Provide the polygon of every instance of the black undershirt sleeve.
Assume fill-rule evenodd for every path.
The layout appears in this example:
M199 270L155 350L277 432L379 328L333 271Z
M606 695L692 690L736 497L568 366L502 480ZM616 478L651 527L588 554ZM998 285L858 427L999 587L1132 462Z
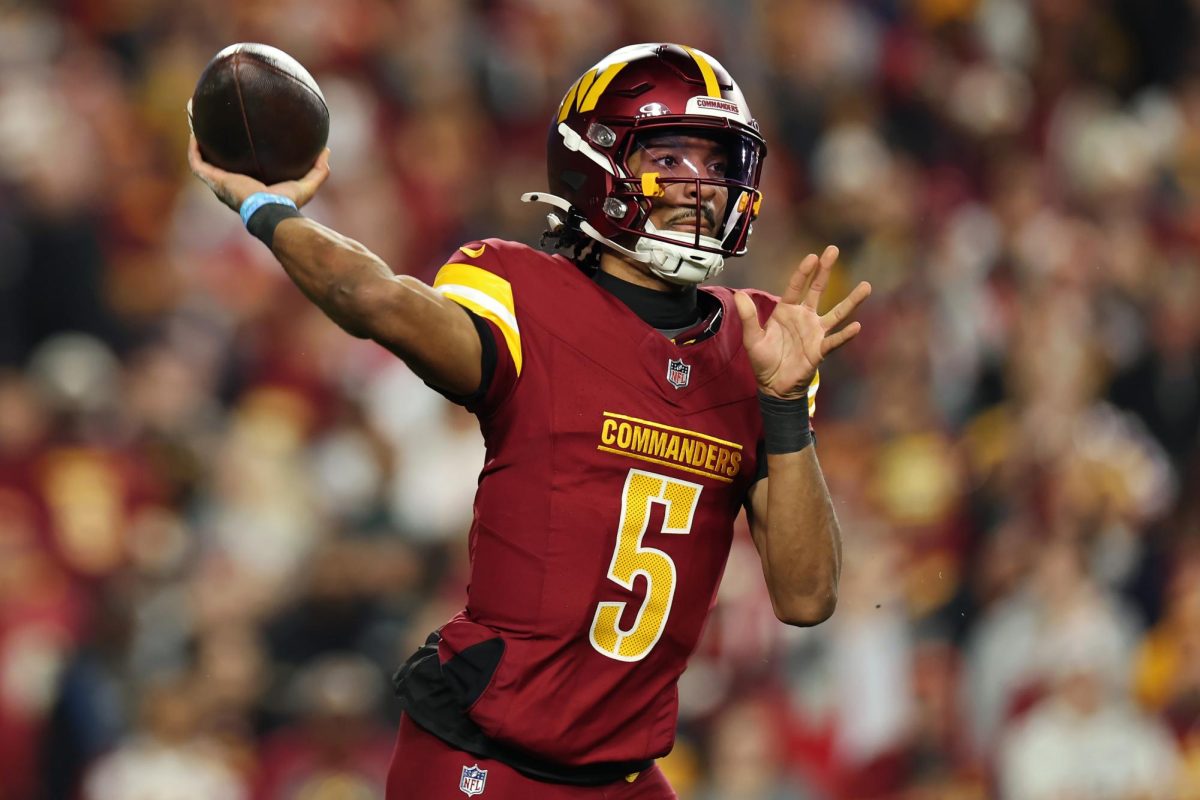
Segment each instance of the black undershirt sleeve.
M498 362L497 347L492 329L484 319L465 307L459 306L470 318L481 341L481 377L480 384L476 390L466 395L455 395L426 381L426 384L455 404L464 406L469 409L477 405L486 397L494 376Z

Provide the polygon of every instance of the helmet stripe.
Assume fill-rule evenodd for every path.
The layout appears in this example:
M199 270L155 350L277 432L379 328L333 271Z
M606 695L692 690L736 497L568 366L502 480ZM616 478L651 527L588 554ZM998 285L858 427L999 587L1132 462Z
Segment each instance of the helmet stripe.
M577 106L582 106L595 79L599 70L593 69L584 73L580 78L578 88L576 95L576 102Z
M618 62L607 67L595 80L587 94L586 98L582 100L579 110L582 112L593 111L602 94L609 84L621 69L625 66L627 62Z
M575 102L576 95L581 82L585 76L582 76L573 83L564 98L560 106L558 116L558 122L563 122L569 114L572 106Z
M714 71L712 67L705 58L696 51L690 47L682 46L684 50L690 54L697 64L701 72L704 79L707 93L710 97L721 98L720 86Z

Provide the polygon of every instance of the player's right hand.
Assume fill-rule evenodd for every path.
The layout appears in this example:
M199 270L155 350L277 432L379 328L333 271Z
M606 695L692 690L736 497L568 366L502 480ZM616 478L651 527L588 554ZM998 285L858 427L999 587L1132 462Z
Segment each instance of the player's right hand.
M189 165L194 175L204 182L223 203L238 212L246 198L257 192L269 192L287 197L295 202L298 208L309 202L329 175L329 160L330 150L326 148L308 173L298 180L288 181L268 186L249 176L228 172L205 162L201 155L196 138L193 134L189 139L188 152Z

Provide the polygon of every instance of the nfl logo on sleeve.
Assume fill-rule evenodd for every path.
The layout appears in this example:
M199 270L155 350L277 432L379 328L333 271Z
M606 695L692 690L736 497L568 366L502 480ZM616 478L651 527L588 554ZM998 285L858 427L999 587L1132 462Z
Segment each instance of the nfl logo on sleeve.
M680 359L671 359L668 364L667 381L677 389L682 389L688 385L691 367Z
M470 767L464 766L462 772L459 789L468 797L482 794L485 788L488 770L484 769L480 769L477 764Z

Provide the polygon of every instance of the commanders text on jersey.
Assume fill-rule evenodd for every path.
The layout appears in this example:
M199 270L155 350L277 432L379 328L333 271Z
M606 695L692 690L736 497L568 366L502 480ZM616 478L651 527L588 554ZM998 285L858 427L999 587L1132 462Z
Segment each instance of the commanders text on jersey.
M704 434L610 412L604 412L604 421L601 429L599 450L624 455L654 463L672 466L688 472L728 482L738 474L742 462L741 445Z

